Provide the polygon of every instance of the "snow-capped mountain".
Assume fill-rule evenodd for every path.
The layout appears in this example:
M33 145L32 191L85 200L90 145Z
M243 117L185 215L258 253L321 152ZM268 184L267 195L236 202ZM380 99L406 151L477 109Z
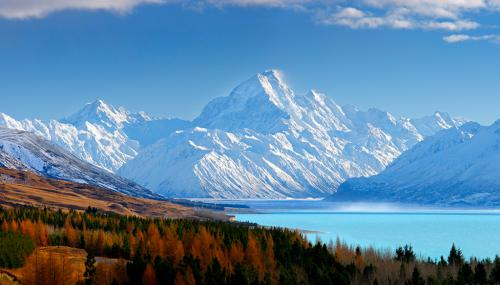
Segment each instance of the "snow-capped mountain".
M455 127L442 131L420 143L402 155L384 171L376 176L365 178L358 178L349 180L340 186L339 191L330 198L337 201L345 200L352 201L378 201L460 206L500 206L500 120L492 125L485 127L475 123L467 123L460 127Z
M185 197L244 198L323 197L333 193L342 182L349 178L376 175L402 153L435 132L463 124L444 113L437 113L432 116L416 120L395 117L389 113L376 109L361 111L351 106L342 107L326 96L316 91L311 91L305 94L296 94L287 86L279 71L271 70L256 75L234 89L229 96L217 98L210 102L188 128L173 132L167 137L141 150L137 156L119 169L118 173L154 191L168 196Z
M4 167L18 170L31 171L47 177L62 179L80 183L89 184L109 189L127 194L132 196L150 198L158 198L159 196L133 182L103 170L87 162L81 160L68 152L37 135L29 132L4 128L0 128L0 167Z
M136 156L141 147L150 144L160 137L164 137L177 127L189 123L179 120L153 119L143 112L137 113L131 113L122 108L115 108L99 100L88 104L74 114L61 120L51 120L47 122L39 120L30 120L26 119L21 121L16 120L6 114L0 113L0 126L13 129L22 130L34 133L65 149L81 159L113 173L124 164ZM128 130L131 136L129 137Z

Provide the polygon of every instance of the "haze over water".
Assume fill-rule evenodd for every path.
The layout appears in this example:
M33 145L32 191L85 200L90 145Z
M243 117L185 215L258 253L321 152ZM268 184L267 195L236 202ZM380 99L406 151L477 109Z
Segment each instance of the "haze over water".
M306 235L314 242L318 236L324 242L335 241L338 237L351 245L359 245L363 247L372 246L378 249L389 249L393 251L399 246L407 244L412 245L416 253L423 258L439 259L441 255L446 258L453 242L462 250L466 257L475 256L481 258L493 258L500 253L500 213L496 211L478 210L404 209L381 204L353 205L342 205L318 201L246 201L245 204L259 212L257 213L236 214L237 220L253 222L266 226L277 226L312 231Z

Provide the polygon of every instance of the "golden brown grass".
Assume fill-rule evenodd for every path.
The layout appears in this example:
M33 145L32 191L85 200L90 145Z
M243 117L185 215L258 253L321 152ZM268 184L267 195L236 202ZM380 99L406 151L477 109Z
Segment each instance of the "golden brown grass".
M83 210L89 207L89 206L103 211L112 212L124 215L134 215L154 217L185 218L201 218L197 211L191 208L163 201L131 197L120 193L105 189L67 181L46 178L29 172L0 168L0 205L5 207L20 206L28 206Z

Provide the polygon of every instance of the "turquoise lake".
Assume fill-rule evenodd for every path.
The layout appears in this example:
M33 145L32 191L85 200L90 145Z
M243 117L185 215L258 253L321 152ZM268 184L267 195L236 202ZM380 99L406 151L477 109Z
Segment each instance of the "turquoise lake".
M319 201L246 201L241 203L250 206L251 210L258 213L243 213L235 214L237 220L251 222L266 226L277 226L316 232L307 234L308 238L314 242L318 236L324 243L339 238L352 245L359 245L363 247L372 246L379 249L388 249L393 250L397 247L407 244L412 245L416 253L423 258L431 257L433 259L438 258L442 255L446 257L453 243L462 250L466 257L475 256L481 258L491 258L500 253L500 212L488 210L454 210L394 208L377 205L366 205L358 207L342 205L341 206Z

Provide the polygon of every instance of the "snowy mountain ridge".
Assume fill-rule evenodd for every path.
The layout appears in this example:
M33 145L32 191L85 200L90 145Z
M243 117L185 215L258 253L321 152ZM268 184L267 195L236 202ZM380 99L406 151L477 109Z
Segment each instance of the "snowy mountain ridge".
M34 133L48 140L72 153L81 159L104 169L110 172L114 172L128 161L135 157L142 146L152 142L144 131L150 128L150 124L161 124L165 130L170 124L170 120L162 119L153 119L143 112L131 113L121 107L115 108L101 100L86 104L81 110L68 117L60 120L43 121L38 119L32 120L27 119L20 121L0 112L0 126L12 129L21 130ZM142 137L129 138L125 130L133 127L133 131L143 133ZM147 143L140 140L144 139Z
M460 127L455 127L442 131L420 143L402 155L382 173L373 177L352 179L341 185L338 192L330 198L334 201L377 201L410 203L451 206L496 206L500 205L500 154L500 120L489 126L482 126L476 123L467 123Z
M227 198L232 199L250 198L323 197L335 192L337 187L348 178L374 175L380 172L403 152L422 140L428 134L433 134L437 131L462 124L445 113L436 113L432 116L417 120L395 117L389 113L376 109L361 111L354 107L341 107L324 94L314 91L298 96L286 84L280 72L271 70L252 77L235 88L229 96L216 98L207 104L199 116L192 123L193 127L173 132L167 137L145 148L132 160L119 169L118 173L166 196Z
M0 127L0 166L12 169L34 172L47 177L61 179L85 184L89 184L127 194L132 196L150 198L159 198L159 196L154 194L150 191L128 180L103 170L87 162L83 161L66 151L35 134L28 132Z
M376 109L362 111L352 106L341 106L322 93L312 90L304 94L297 94L289 87L279 71L269 70L253 76L235 88L228 96L216 98L207 104L199 116L191 122L178 119L161 119L153 118L142 112L133 114L122 108L116 108L100 100L88 104L76 113L61 120L25 120L19 121L0 113L0 126L34 133L63 148L81 159L108 171L117 173L163 195L178 197L251 198L320 197L331 195L341 183L350 178L369 176L379 173L402 153L427 137L441 130L462 125L463 121L441 112L419 119L398 118L387 112Z

